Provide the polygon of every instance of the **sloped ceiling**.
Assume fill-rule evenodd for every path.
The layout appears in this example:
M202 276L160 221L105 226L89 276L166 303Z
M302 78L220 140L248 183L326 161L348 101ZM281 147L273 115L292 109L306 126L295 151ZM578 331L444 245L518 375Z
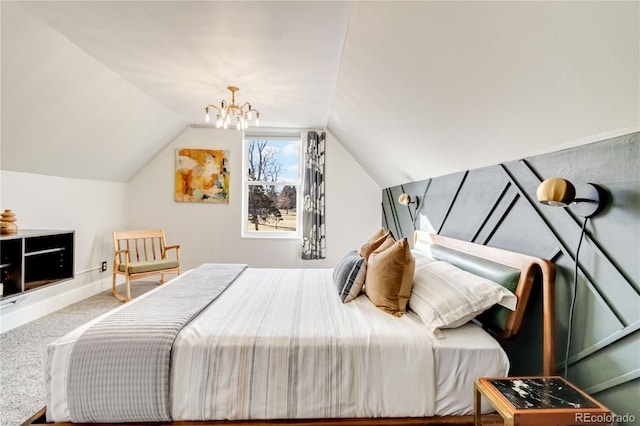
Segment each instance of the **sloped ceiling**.
M238 85L237 102L250 101L261 113L261 127L325 128L327 123L351 6L351 2L230 2L182 1L10 2L2 1L2 169L91 179L127 181L189 124L204 124L204 106L230 97L228 85Z
M640 122L640 23L638 2L447 2L355 2L350 23L328 127L382 187L386 187L521 158L577 144L592 136L637 126Z
M228 98L227 85L239 85L238 100L249 101L262 112L261 125L268 127L328 128L381 187L493 164L589 141L596 135L636 129L640 123L639 2L479 2L321 1L85 2L2 2L2 169L101 180L127 181L188 124L204 125L203 106Z
M81 51L67 39L14 5L2 1L2 80L1 162L2 170L6 170L56 176L119 182L126 182L164 146L188 125L184 119L158 103L91 56Z

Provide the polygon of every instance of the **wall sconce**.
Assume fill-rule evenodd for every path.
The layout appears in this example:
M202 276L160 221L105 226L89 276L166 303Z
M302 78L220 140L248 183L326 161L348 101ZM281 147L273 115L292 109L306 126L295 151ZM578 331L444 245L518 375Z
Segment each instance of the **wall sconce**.
M565 207L570 207L573 212L581 217L588 218L598 213L605 207L607 198L606 193L604 189L596 185L588 183L575 186L566 179L555 177L543 181L538 187L536 193L537 198L540 203L552 206Z
M406 205L408 209L412 224L414 230L416 230L416 226L415 222L416 222L418 216L419 204L419 200L417 196L413 196L413 197L406 193L402 193L398 198L398 203L402 205ZM411 211L410 204L415 204L414 214Z
M399 203L403 205L416 204L416 209L417 209L419 202L419 201L417 196L412 197L408 194L404 193L399 196L398 201Z
M564 370L564 377L566 378L567 374L573 324L573 316L577 293L578 273L578 262L581 245L585 234L587 222L590 218L602 210L605 206L608 197L606 191L600 186L588 183L575 186L566 179L555 177L543 181L538 187L536 193L537 198L540 203L552 206L563 207L569 207L576 214L585 218L581 228L580 238L577 247L574 260L574 274L572 286L572 294L569 312L567 339L565 351Z

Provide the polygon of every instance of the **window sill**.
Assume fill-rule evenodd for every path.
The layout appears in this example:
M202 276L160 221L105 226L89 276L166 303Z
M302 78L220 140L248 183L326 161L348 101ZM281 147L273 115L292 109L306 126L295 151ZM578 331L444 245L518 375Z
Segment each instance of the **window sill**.
M301 236L296 233L288 233L266 232L260 233L259 231L254 233L243 233L241 236L242 239L265 239L288 240L302 240Z

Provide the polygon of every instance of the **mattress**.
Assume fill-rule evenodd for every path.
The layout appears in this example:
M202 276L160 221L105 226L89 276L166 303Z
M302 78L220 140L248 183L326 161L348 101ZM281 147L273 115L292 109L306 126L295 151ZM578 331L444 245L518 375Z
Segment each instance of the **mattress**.
M479 377L508 375L509 361L498 343L480 328L472 324L444 332L444 338L437 340L411 311L398 319L379 310L363 295L346 304L340 303L331 275L333 269L261 269L249 268L216 300L180 331L174 343L171 356L171 416L175 420L360 417L422 417L435 415L468 414L473 413L473 381ZM65 336L49 346L46 370L48 421L70 421L66 390L69 360L75 342L98 318ZM171 287L178 277L152 292ZM134 306L139 298L117 309ZM483 410L490 411L488 404Z

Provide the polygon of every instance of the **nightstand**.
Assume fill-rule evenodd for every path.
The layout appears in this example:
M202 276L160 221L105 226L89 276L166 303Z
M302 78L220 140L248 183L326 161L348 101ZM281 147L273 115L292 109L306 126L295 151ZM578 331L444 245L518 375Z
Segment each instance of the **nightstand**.
M527 425L561 426L576 425L604 426L613 424L612 412L591 397L558 375L549 377L519 377L479 378L474 385L474 402L475 408L474 425L478 426L482 425L480 406L483 395L502 417L506 426Z

